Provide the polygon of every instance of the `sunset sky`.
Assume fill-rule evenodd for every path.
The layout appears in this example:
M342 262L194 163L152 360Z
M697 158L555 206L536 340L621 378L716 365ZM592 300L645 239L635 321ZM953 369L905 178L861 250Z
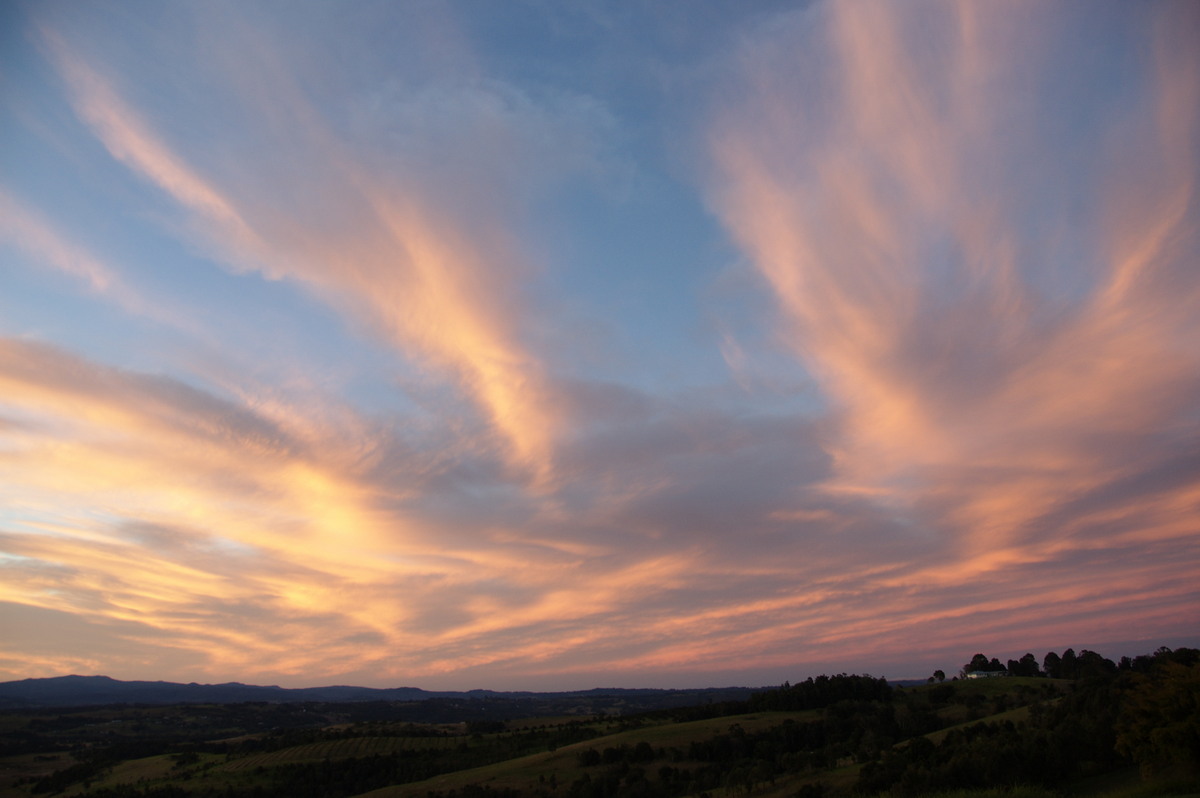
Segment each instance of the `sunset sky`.
M518 689L763 685L839 670L902 678L957 668L978 651L1003 659L1074 646L1114 657L1200 641L1200 4L1192 2L424 2L54 2L5 2L0 25L0 680L78 673L178 681Z

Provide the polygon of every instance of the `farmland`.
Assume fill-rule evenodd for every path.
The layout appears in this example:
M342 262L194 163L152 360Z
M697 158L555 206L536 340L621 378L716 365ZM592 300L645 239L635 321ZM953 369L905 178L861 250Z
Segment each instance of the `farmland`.
M1020 677L943 681L902 688L868 676L826 676L755 693L746 698L615 714L546 714L546 706L487 700L443 708L440 722L414 722L414 709L404 702L126 706L11 711L0 715L0 796L199 798L287 796L291 798L461 798L635 796L766 796L919 795L1005 788L1035 798L1066 793L1085 796L1189 795L1199 792L1192 739L1197 719L1185 710L1200 684L1200 653L1184 649L1101 669L1075 678ZM1181 731L1164 746L1157 730L1166 723Z

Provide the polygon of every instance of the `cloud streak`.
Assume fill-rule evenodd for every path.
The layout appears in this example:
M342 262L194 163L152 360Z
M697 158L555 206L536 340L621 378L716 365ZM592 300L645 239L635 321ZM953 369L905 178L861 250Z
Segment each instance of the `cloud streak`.
M721 167L718 207L775 293L794 347L844 407L845 440L838 456L844 487L902 497L927 494L956 533L1017 542L1022 528L1065 497L1095 490L1131 466L1125 444L1150 446L1147 456L1162 457L1154 432L1182 421L1196 393L1196 350L1180 343L1194 338L1195 326L1185 309L1195 301L1195 281L1168 297L1153 290L1158 275L1178 274L1195 246L1194 171L1188 168L1196 116L1174 111L1190 106L1197 90L1189 69L1190 51L1158 42L1154 64L1171 78L1145 94L1156 122L1098 153L1086 152L1114 173L1140 162L1153 184L1132 189L1156 198L1153 203L1135 204L1119 180L1093 204L1043 220L1047 237L1030 241L1021 225L1022 204L1045 205L1046 179L1022 169L991 175L982 162L1020 163L1025 146L1008 142L1005 125L989 118L998 108L1036 120L1045 109L1036 101L1014 109L1005 103L1022 87L1019 74L1005 82L1009 53L1031 49L1016 29L974 7L926 8L932 22L954 31L925 63L913 56L900 10L834 5L800 16L747 68L757 92L719 121L713 147ZM833 58L825 83L811 87L790 77L813 72L814 60ZM1127 220L1116 238L1094 240L1074 231L1098 233L1115 214ZM1069 254L1070 285L1055 289L1047 276ZM1074 186L1082 179L1065 165L1055 178ZM1109 130L1127 123L1088 108ZM819 44L796 50L795 37ZM1073 198L1061 189L1051 194L1064 203ZM774 125L742 124L771 117ZM1006 125L1030 128L1021 118Z
M224 46L222 71L234 71L232 110L273 140L253 143L276 148L280 161L254 173L254 156L233 138L211 160L248 165L235 173L190 164L121 94L114 82L84 60L57 32L42 32L49 53L70 90L75 111L114 157L171 198L202 243L237 269L255 269L270 278L296 280L344 314L349 322L441 374L453 374L499 434L511 462L543 479L563 422L540 361L521 341L523 306L513 283L529 271L527 257L507 229L512 211L494 199L506 195L520 203L541 162L561 151L560 164L588 163L588 127L607 123L599 109L569 99L541 107L520 91L487 81L452 80L363 100L352 112L364 119L373 141L339 129L315 109L289 74L302 71L293 53L237 22L255 55L233 54Z
M269 8L175 7L124 21L53 7L29 11L30 59L46 80L25 116L58 133L49 147L31 122L14 142L52 162L65 150L100 177L87 230L120 231L96 247L33 171L0 172L3 235L30 263L72 276L87 288L74 340L0 322L0 592L8 642L0 667L15 678L83 669L129 678L527 688L775 682L828 668L917 676L981 649L1008 657L1033 649L1181 636L1198 621L1200 335L1196 191L1200 84L1190 5L1110 6L1085 17L1068 8L818 3L799 9L730 15L722 35L633 11L603 20L664 84L602 66L620 61L608 34L565 11L530 47L513 48L500 21L459 5L400 22L385 8L273 18ZM663 259L681 229L720 242L704 201L729 238L726 273ZM53 320L67 307L34 294L28 318ZM611 283L648 292L647 297L592 297ZM171 346L139 343L149 328L174 330ZM635 364L614 353L623 339L647 354ZM670 180L683 171L703 188L695 197ZM527 53L557 53L553 70ZM90 301L119 306L93 317Z
M1091 66L1085 59L1061 64L1054 37L1031 34L1035 20L967 4L906 9L833 3L794 15L744 50L745 99L718 113L712 143L718 170L713 182L716 207L775 295L784 337L836 400L841 416L828 490L870 496L893 505L962 556L950 566L904 573L900 581L915 585L932 578L955 583L1086 555L1091 550L1153 542L1188 562L1195 559L1195 475L1156 480L1194 456L1194 407L1199 394L1195 314L1197 282L1180 276L1196 254L1195 165L1197 80L1194 48L1177 46L1179 31L1196 30L1195 14L1180 5L1160 6L1156 19L1123 20L1153 43L1148 56L1121 77L1141 87L1128 108L1083 103L1073 111L1105 133L1045 174L1027 131L1050 135L1041 123ZM1167 578L1183 607L1179 621L1196 617L1191 591ZM1014 51L1038 65L1042 87L1011 57ZM1040 18L1054 34L1088 21ZM938 30L936 48L917 44L918 30ZM1156 485L1144 494L1119 485ZM1095 179L1099 194L1080 195Z

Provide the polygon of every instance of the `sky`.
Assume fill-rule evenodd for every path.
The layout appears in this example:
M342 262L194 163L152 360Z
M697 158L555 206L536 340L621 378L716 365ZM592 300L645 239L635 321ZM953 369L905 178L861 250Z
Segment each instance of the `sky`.
M910 678L956 669L978 651L1004 659L1085 646L1111 657L1200 642L1200 11L1193 2L502 2L63 1L4 3L0 48L0 679L100 673L119 679L538 690L776 684L832 671Z

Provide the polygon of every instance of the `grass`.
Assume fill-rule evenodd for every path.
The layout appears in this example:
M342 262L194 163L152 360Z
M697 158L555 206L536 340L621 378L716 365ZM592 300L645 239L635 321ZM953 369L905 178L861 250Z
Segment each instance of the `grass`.
M518 731L534 729L543 726L549 728L563 726L583 722L588 725L592 725L587 718L576 715L562 715L560 716L544 716L516 719L508 723L508 729Z
M1060 798L1059 794L1041 787L1020 786L1010 789L996 788L972 790L965 789L949 791L933 794L927 798Z
M817 720L822 716L819 709L793 712L762 712L677 723L667 723L633 729L582 743L581 750L590 747L599 749L623 744L634 745L640 742L646 742L653 746L687 746L694 742L708 739L715 735L726 733L736 724L748 733L756 732L780 725L786 720L800 721Z
M950 732L983 723L992 723L1010 721L1016 724L1028 719L1030 712L1028 705L988 716L962 722L924 735L927 739L936 744L940 744Z
M635 765L650 781L650 793L656 788L659 768L666 764L685 770L702 768L698 762L673 760L671 748L687 752L692 743L711 740L737 726L750 736L785 723L818 721L825 714L821 709L802 712L764 711L685 722L671 722L668 714L626 718L534 717L511 723L505 732L468 736L466 723L437 728L459 733L453 736L403 737L391 734L411 728L409 724L342 725L369 736L340 738L337 725L324 727L329 736L337 737L276 750L239 755L189 754L184 766L178 756L163 755L122 762L89 782L90 789L171 786L197 792L223 793L228 786L243 792L258 786L272 789L311 764L377 756L411 758L437 754L439 768L481 761L518 750L532 753L474 768L447 773L420 782L387 786L364 794L373 798L425 798L430 791L447 792L474 784L531 794L540 790L561 796L585 773L594 779L609 768L580 766L580 752L639 746L665 750L663 757ZM922 685L904 689L897 699L897 713L908 721L932 711L954 726L925 735L935 744L941 744L951 731L982 723L1011 722L1018 725L1029 718L1029 702L1055 702L1070 686L1044 679L1008 678L954 682L952 704L933 691L942 685ZM1030 788L945 791L932 798L1200 798L1200 783L1194 779L1143 783L1134 767L1124 771L1062 785L1058 791ZM842 767L824 771L778 775L774 784L760 783L748 794L757 798L790 798L806 785L820 782L839 795L850 795L863 767L842 759ZM144 732L179 720L167 711L116 718L97 712L83 719L83 729L118 738L127 733L125 720L137 720ZM30 785L14 786L16 771L54 771L71 763L72 757L64 753L58 761L10 758L0 761L0 795L29 796ZM551 749L555 737L570 739L563 726L581 723L599 736ZM226 718L206 710L189 723L225 735ZM708 788L711 798L730 798L747 795L743 788ZM61 794L70 798L89 789L77 783ZM254 738L243 732L237 739Z
M1200 777L1179 777L1165 776L1147 781L1142 779L1136 767L1130 767L1121 771L1081 782L1071 787L1070 792L1074 795L1088 795L1094 798L1200 798Z
M373 798L423 798L430 790L443 791L462 788L470 784L485 784L497 788L511 788L527 792L540 786L539 777L554 777L561 789L582 776L585 770L578 765L578 754L590 748L600 751L608 747L631 746L644 742L654 747L683 747L727 732L731 726L738 725L749 733L780 725L787 720L799 721L817 719L819 711L799 712L762 712L679 723L666 722L617 732L589 740L564 746L553 751L541 752L476 768L441 775L425 781L387 787L364 794ZM646 765L647 771L653 771L655 764Z
M168 754L139 759L127 760L116 765L102 775L90 780L91 787L85 787L82 783L69 786L62 794L66 796L76 795L93 788L108 787L117 787L145 782L168 779L178 776L181 771L175 768L175 760Z
M554 775L561 789L586 772L578 764L577 754L590 748L600 751L608 747L634 746L643 741L656 748L687 747L691 744L728 732L731 726L738 725L749 734L782 724L785 720L812 721L822 716L820 710L802 712L762 712L679 723L663 723L628 729L560 748L552 752L541 752L481 767L444 774L425 781L387 787L364 794L363 798L423 798L430 790L446 792L473 784L485 784L494 788L510 788L529 793L540 786L539 778ZM793 795L803 785L819 781L830 787L844 791L850 789L858 777L862 765L854 764L816 774L793 775L779 778L774 786L763 785L752 793L763 798L782 798ZM948 794L946 798L1000 798L1060 798L1053 792L1031 788L1014 792L993 791ZM1046 680L1006 679L992 682L1008 682L1007 688L981 682L965 685L964 693L977 691L992 697L1008 694L1024 682L1036 684ZM1015 723L1028 717L1028 707L1020 707L959 724L954 729L985 722L1010 720ZM927 736L936 744L950 729L944 729ZM645 765L646 772L653 772L661 762ZM709 790L712 796L724 796L725 790Z
M228 761L222 754L199 754L199 759L185 767L177 767L177 759L172 755L160 755L121 762L102 775L91 780L88 787L81 783L69 786L61 795L68 798L98 788L117 788L133 785L149 786L171 784L187 789L189 785L220 790L227 786L244 787L268 783L259 768L268 769L273 767L308 762L394 754L403 751L416 751L454 747L464 738L430 737L362 737L312 743L260 754L253 754ZM25 795L28 791L16 792L5 791L0 794ZM64 762L56 762L51 770L63 767Z
M267 768L294 763L367 757L377 755L389 755L405 751L442 749L453 748L462 742L463 738L441 737L358 737L345 739L315 742L265 753L248 755L225 763L217 769L226 772L250 771L260 767Z
M550 772L562 784L571 782L583 772L577 765L576 752L586 749L587 743L578 743L558 749L553 752L542 752L476 768L440 775L424 781L386 787L363 794L372 798L401 798L405 796L425 796L430 789L444 791L461 788L469 784L486 784L496 787L511 787L528 790L537 783L538 777Z
M28 795L28 788L23 789L15 786L16 782L28 778L37 779L74 764L76 760L68 752L50 752L46 753L32 753L16 755L0 759L0 795Z

